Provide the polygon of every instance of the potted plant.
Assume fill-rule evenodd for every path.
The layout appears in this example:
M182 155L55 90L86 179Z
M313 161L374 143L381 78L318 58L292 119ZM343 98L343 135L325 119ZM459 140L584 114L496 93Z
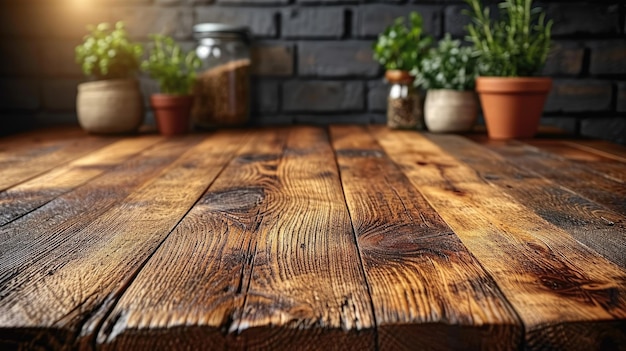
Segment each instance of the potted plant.
M163 35L152 35L153 47L147 60L142 61L142 69L158 82L161 93L151 95L150 101L160 133L164 135L174 135L186 133L189 127L190 115L193 99L191 92L196 77L195 70L201 66L201 62L194 51L184 52L180 47L171 37Z
M127 133L136 132L144 119L142 97L138 82L135 76L139 69L140 59L143 49L141 45L130 41L122 23L118 21L113 28L107 23L102 23L96 26L88 26L89 34L84 37L84 42L75 48L76 61L81 67L84 74L93 81L78 84L77 111L79 123L86 131L94 133Z
M428 54L422 61L416 73L417 77L416 83L427 90L424 106L424 118L427 129L432 132L463 132L470 131L476 122L478 111L478 104L474 89L476 74L476 58L472 54L472 47L461 47L460 40L452 40L448 33L444 38L440 40L437 47L431 49Z
M421 97L413 85L415 77L410 72L419 65L426 53L432 41L431 37L423 34L423 19L417 12L412 12L409 17L410 26L405 25L403 17L396 19L393 24L380 34L373 47L375 59L386 69L385 78L392 85L389 93L387 113L387 123L390 128L422 128L422 118Z
M476 82L476 89L479 94L489 136L494 139L527 138L534 136L537 130L545 101L553 83L550 78L534 76L545 63L550 47L552 21L546 21L545 14L540 8L531 8L532 0L505 0L498 5L501 12L499 21L491 19L489 9L482 6L480 0L465 0L471 7L472 22L467 26L468 38L473 44L475 51L479 58L479 76Z

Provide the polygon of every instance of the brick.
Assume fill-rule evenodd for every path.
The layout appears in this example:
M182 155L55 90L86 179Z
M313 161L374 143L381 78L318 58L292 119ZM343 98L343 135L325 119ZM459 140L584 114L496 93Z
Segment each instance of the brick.
M261 80L257 80L253 82L252 89L251 110L253 114L272 114L278 112L279 96L279 86L277 82Z
M359 0L294 0L298 3L307 5L322 4L330 4L334 5L341 4L355 4L359 3ZM401 2L405 0L383 0L381 1L388 2Z
M465 30L465 26L469 24L471 21L470 17L464 14L463 15L463 11L469 9L469 5L452 5L446 7L444 11L444 31L450 34L455 37L463 37L467 34Z
M364 88L362 82L350 81L291 81L284 83L282 89L282 97L284 111L289 112L326 112L359 111L363 109L364 105Z
M277 34L277 28L276 24L277 13L274 9L260 8L247 8L203 7L198 7L196 10L196 23L213 22L225 23L234 25L247 26L255 37L275 37Z
M587 43L591 50L590 57L590 73L596 75L622 74L626 74L626 40L623 39L619 40L607 40Z
M0 75L5 76L37 76L40 72L39 49L36 41L28 40L3 40L0 44Z
M288 125L293 123L293 115L257 115L252 117L250 122L254 125L264 126L283 125Z
M626 82L619 82L617 85L617 99L616 110L619 112L626 112Z
M192 5L209 4L215 2L212 0L155 0L155 3L161 5L167 6L184 5ZM152 0L147 0L150 1Z
M87 33L86 29L87 25L111 21L110 12L108 8L93 6L72 6L65 4L60 4L56 6L46 5L42 6L34 6L26 8L14 8L8 9L2 14L0 26L0 36L5 36L15 38L33 37L50 38L81 38Z
M45 127L63 125L78 125L78 119L76 113L47 112L36 114L35 119L35 124L39 127Z
M406 17L408 22L408 16L410 12L415 11L420 13L423 17L425 30L429 35L437 36L441 36L442 7L435 5L399 5L377 4L362 5L355 9L354 18L354 33L360 37L376 37L382 32L399 17Z
M368 90L367 95L367 107L368 111L385 112L387 109L387 103L389 91L389 85L381 80L377 80L368 82L367 86Z
M294 123L303 124L323 125L334 124L359 124L382 123L386 123L380 121L381 115L359 114L326 114L314 115L298 115L294 116Z
M0 79L0 110L35 110L40 107L39 82L32 79Z
M49 111L75 111L76 107L77 86L82 82L82 80L76 79L55 79L51 80L47 80L42 83L42 93L43 107Z
M554 76L559 75L572 76L579 75L582 71L585 49L580 43L571 41L553 41L550 52L545 65L542 71L542 75Z
M581 135L589 137L598 138L626 145L626 118L622 117L608 117L604 118L593 118L583 119L581 122Z
M554 117L547 117L545 116L541 118L540 124L544 126L550 126L555 127L569 134L574 135L578 133L578 125L579 123L577 118L573 117L566 117L562 116Z
M139 78L140 87L142 94L145 107L150 108L150 97L152 94L156 94L160 92L160 88L156 80L146 76L143 76Z
M217 2L221 4L246 5L253 5L251 6L260 5L282 5L287 4L291 1L289 0L217 0Z
M553 3L546 7L547 18L554 19L554 25L552 31L553 36L564 35L579 34L583 33L588 34L598 34L619 33L620 29L619 24L619 9L618 5L603 5L588 3Z
M341 38L344 33L344 7L321 7L319 8L311 7L305 8L293 8L282 10L282 36L286 38Z
M380 72L380 67L378 63L374 61L372 57L373 54L371 41L324 41L326 42L300 42L298 45L298 73L302 76L317 76L336 77L359 76L372 77L377 76Z
M599 80L570 80L555 80L546 104L545 111L552 112L559 112L557 111L570 112L605 111L610 110L612 101L612 86L610 82Z
M44 72L47 76L60 76L75 77L84 76L80 65L75 62L75 47L82 42L79 40L48 40L41 43L41 60L44 64L42 68Z
M0 112L0 121L2 121L2 125L0 128L0 136L8 135L24 131L31 129L36 125L35 118L35 114L31 112L26 113L24 112L16 112L12 113Z
M289 76L293 75L294 69L294 50L292 44L281 44L263 43L252 47L251 54L253 64L252 71L253 75L268 76Z
M112 16L117 20L124 21L129 35L136 40L148 38L150 34L156 33L169 35L179 39L186 39L191 37L193 22L193 12L191 8L175 7L135 6L126 6L122 7L114 7L112 10Z

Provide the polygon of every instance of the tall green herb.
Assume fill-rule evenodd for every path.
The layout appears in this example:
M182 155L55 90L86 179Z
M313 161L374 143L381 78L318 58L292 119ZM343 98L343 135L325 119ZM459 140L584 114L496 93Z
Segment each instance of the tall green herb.
M402 70L409 71L417 67L425 55L433 39L424 33L423 28L423 20L420 14L416 12L411 12L409 18L410 25L406 27L404 18L402 17L396 19L393 24L386 28L384 32L379 35L378 40L373 44L374 55L374 59L388 70Z
M183 95L189 94L196 78L195 70L201 66L201 62L194 51L184 52L176 42L171 37L163 35L152 35L153 47L149 54L148 59L143 61L141 66L144 71L148 72L150 76L158 82L162 93Z
M480 0L465 0L470 6L471 10L466 12L472 17L472 22L466 28L469 34L467 39L473 43L475 50L475 54L479 56L479 74L485 76L531 76L537 73L544 65L550 48L552 20L546 21L545 13L539 8L532 8L532 0L505 0L498 5L501 19L495 20L491 18L489 8L483 6Z

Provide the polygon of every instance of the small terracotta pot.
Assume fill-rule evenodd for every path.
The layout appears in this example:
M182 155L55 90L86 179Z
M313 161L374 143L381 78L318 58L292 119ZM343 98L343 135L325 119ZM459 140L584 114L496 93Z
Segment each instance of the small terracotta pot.
M432 89L427 91L424 107L424 116L427 129L432 132L439 133L467 132L472 130L477 118L478 110L478 102L474 91L462 91L447 89Z
M488 132L490 139L531 138L536 134L546 98L552 86L552 79L547 77L478 77L476 81L476 90L479 94Z
M151 105L154 111L157 124L159 131L162 135L168 136L184 134L188 131L190 119L190 113L194 96L187 95L153 94L150 98Z

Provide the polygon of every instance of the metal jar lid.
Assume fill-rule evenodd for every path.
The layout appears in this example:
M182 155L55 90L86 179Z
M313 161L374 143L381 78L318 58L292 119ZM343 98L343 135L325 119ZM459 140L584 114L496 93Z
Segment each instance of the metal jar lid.
M248 27L219 23L201 23L193 26L193 35L195 39L213 38L220 39L240 39L247 43L250 41L250 35Z

